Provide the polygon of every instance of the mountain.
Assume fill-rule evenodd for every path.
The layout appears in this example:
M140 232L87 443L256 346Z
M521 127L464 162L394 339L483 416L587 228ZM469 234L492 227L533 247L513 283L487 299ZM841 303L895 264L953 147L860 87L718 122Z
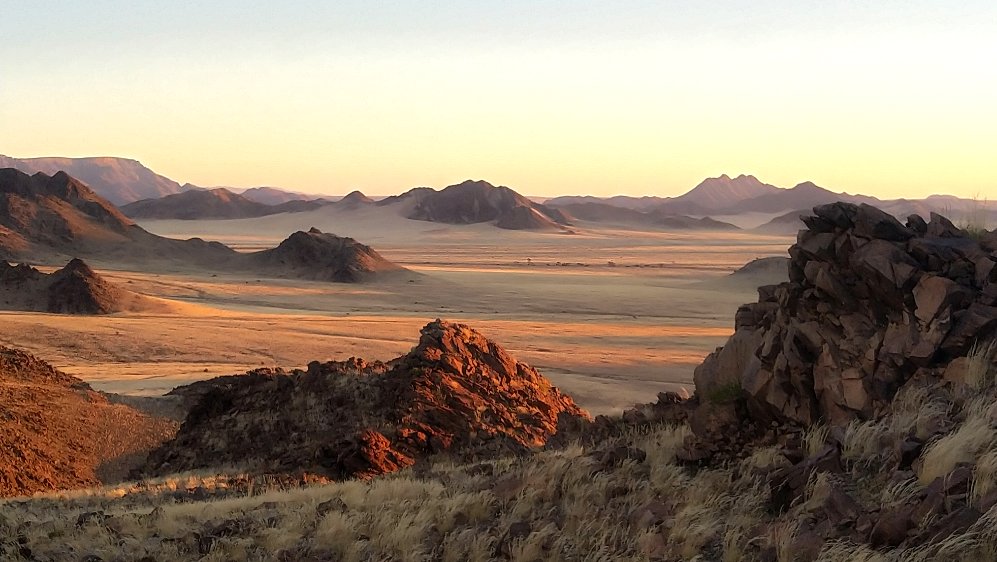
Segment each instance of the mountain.
M61 269L47 275L25 264L13 266L0 259L0 308L7 310L33 311L66 314L97 315L148 308L147 298L124 289L105 280L80 259L74 259Z
M224 219L258 217L269 213L271 207L251 200L223 188L212 189L190 189L180 193L154 199L145 199L122 206L121 211L131 218L154 219L179 219L183 220L204 219Z
M734 178L724 174L715 178L707 178L688 192L678 197L660 197L646 196L642 197L618 196L603 198L588 196L562 196L546 200L545 204L554 207L566 207L589 204L602 204L620 208L644 212L655 211L677 215L697 215L720 214L717 210L730 208L740 202L779 192L780 188L762 182L752 175L740 175Z
M316 473L335 479L367 478L401 469L434 453L465 450L522 452L545 444L563 422L586 421L591 417L533 368L516 360L501 347L468 326L437 320L423 327L418 344L407 354L385 364L353 358L343 362L311 363L306 371L259 370L240 377L224 377L174 389L171 394L189 397L195 402L176 437L149 455L146 473L157 474L225 465L234 465L280 473Z
M547 206L535 203L510 188L503 186L496 187L485 181L468 180L459 184L449 186L440 191L424 188L414 189L397 198L390 198L381 204L388 204L408 200L412 202L412 208L406 213L406 217L411 219L452 224L471 224L489 222L500 224L509 229L553 229L562 230L568 226L565 215L555 212ZM540 217L519 208L536 211Z
M0 169L0 227L5 235L0 240L0 258L12 258L39 247L58 247L64 250L79 250L84 252L102 246L118 244L128 241L141 230L110 203L97 195L85 185L64 172L57 173L51 177L39 172L31 176L11 168Z
M584 203L569 203L555 209L566 213L578 220L630 227L652 228L666 230L738 230L736 226L707 217L699 218L671 214L657 210L649 212L619 207L604 203L586 202Z
M343 209L355 209L360 208L374 204L375 202L360 191L352 191L341 199L332 204Z
M859 204L883 205L881 200L872 197L833 192L808 181L799 184L789 189L779 189L775 192L742 201L734 205L723 207L718 214L732 214L749 212L770 213L784 212L797 209L811 208L820 205L838 202L845 202Z
M287 212L302 212L320 207L324 203L317 201L291 200L277 205L271 205L260 203L224 188L188 189L182 192L155 199L147 199L124 205L120 210L127 216L137 219L173 219L186 220L251 218Z
M238 193L244 197L253 201L267 205L278 205L294 201L307 201L318 199L316 196L288 190L272 187L264 186L240 190L230 188L231 191Z
M20 496L117 482L126 475L134 462L141 463L149 450L172 437L177 428L176 422L149 416L122 404L113 404L102 394L94 391L80 379L66 374L24 352L0 346L0 395L3 404L0 419L0 497Z
M294 233L275 248L245 255L243 267L249 266L252 271L263 272L275 276L339 282L360 282L379 275L407 270L387 260L371 248L350 238L336 236L313 228L306 232L300 231Z
M61 171L86 184L98 194L115 205L120 205L143 199L160 197L181 192L181 187L177 182L156 173L135 160L113 157L68 158L54 157L46 157L18 159L0 155L0 168L15 168L29 174L41 172L51 176Z
M50 177L40 172L32 176L8 167L0 171L0 259L23 261L60 261L69 256L92 258L155 269L164 267L171 271L176 264L194 265L208 271L264 272L269 275L338 281L366 280L386 272L403 270L356 241L318 233L295 233L276 248L248 254L239 253L222 244L199 239L175 240L151 234L133 223L106 200L97 195L85 185L62 172ZM214 197L211 192L190 191L182 195Z
M691 215L720 214L718 210L735 208L744 202L767 196L774 196L784 191L772 185L763 183L751 175L740 175L735 178L731 178L725 174L715 178L708 178L684 195L668 199L653 210L666 213Z
M571 205L587 204L591 203L604 204L619 208L645 211L658 206L666 202L669 198L653 196L644 196L638 197L621 195L609 197L583 196L562 196L546 199L544 204L554 207L565 207Z

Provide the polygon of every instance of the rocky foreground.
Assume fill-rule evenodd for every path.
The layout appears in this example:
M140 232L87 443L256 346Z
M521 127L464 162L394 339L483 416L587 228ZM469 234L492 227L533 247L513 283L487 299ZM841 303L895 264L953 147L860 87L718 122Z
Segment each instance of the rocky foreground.
M790 252L788 283L759 288L759 301L738 310L735 335L696 370L696 394L690 399L672 393L617 417L590 419L538 374L468 327L438 321L427 325L414 351L387 364L360 361L314 363L300 372L263 371L198 383L174 391L192 407L178 435L151 454L144 470L160 477L67 498L41 498L0 505L0 554L7 560L546 560L971 561L997 559L997 232L970 236L939 216L902 223L872 207L836 204L816 208ZM289 488L293 483L315 481L302 472L341 482Z
M112 403L103 395L94 391L81 380L61 372L26 353L0 346L0 483L0 496L4 497L93 486L105 481L119 481L136 462L140 462L150 448L171 437L178 424L169 420L151 417L125 405Z
M210 380L174 390L171 394L184 396L193 406L177 436L150 455L146 471L158 475L222 465L250 467L261 473L313 473L333 479L366 478L396 471L434 453L470 449L475 454L517 454L542 445L557 431L559 418L589 419L588 415L530 366L516 361L505 350L467 326L436 320L422 329L418 345L409 353L386 364L354 358L344 362L311 363L306 371L259 370L240 376Z

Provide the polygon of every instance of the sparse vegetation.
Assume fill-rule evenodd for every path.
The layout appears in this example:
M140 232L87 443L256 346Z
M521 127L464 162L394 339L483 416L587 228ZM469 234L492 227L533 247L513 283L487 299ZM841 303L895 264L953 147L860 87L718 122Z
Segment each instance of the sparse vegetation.
M708 400L714 403L724 403L733 401L741 397L742 389L740 385L736 380L727 384L718 387L712 390L707 396Z
M694 470L677 463L676 452L690 433L687 424L630 427L593 445L570 444L524 457L505 457L471 463L445 457L382 478L300 487L262 480L246 485L247 476L230 469L227 476L192 473L140 483L6 501L0 505L0 533L4 559L27 559L26 550L37 559L57 560L94 554L104 559L207 560L493 560L758 560L768 551L778 560L794 561L808 532L801 522L821 511L836 487L867 488L875 492L855 495L865 508L896 509L912 502L935 477L946 477L957 465L974 467L970 501L976 505L993 491L997 464L997 432L992 421L995 397L991 391L963 403L955 392L945 406L922 391L904 391L892 411L875 421L852 424L844 432L845 473L813 472L804 497L784 512L772 511L766 477L775 470L789 466L777 447L759 448L741 462L718 468ZM842 540L825 543L816 559L831 562L853 560L898 562L934 560L942 550L952 562L990 559L997 550L997 507L991 507L971 529L930 545L891 550ZM873 454L880 443L918 424L914 409L927 409L929 417L945 411L960 421L929 445L917 478L893 482L883 480L884 454ZM834 439L834 430L817 425L804 435L804 447L812 453ZM642 450L647 458L607 462L605 452L622 447Z

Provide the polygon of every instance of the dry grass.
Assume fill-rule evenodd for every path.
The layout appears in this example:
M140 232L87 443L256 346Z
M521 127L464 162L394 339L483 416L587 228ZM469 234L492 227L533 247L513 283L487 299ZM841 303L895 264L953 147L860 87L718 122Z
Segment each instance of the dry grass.
M447 458L377 479L288 488L267 479L252 480L234 468L218 474L191 473L137 483L0 502L0 560L16 560L19 539L38 560L73 560L91 554L110 560L207 560L480 561L496 559L569 561L690 560L737 562L759 560L764 552L778 560L794 561L798 539L810 530L807 524L835 487L866 486L867 493L851 492L866 509L887 510L913 502L924 485L962 463L975 467L967 502L978 502L997 486L997 403L993 386L967 402L957 391L947 394L915 388L905 389L890 412L875 420L852 424L844 430L844 474L815 473L808 483L804 496L785 513L771 513L766 473L788 464L777 447L759 448L742 461L720 468L693 470L676 464L675 454L691 430L686 426L648 426L628 429L593 448L576 443L524 457L511 457L466 464ZM997 559L997 511L994 507L968 531L927 546L877 551L863 545L833 540L823 545L819 561L924 562L942 557L952 562ZM940 416L957 421L927 446L917 477L888 484L883 446L911 432L926 432ZM646 453L646 460L603 463L602 454L615 447L639 448ZM814 427L804 436L807 449L814 452L830 440L828 428ZM81 513L102 512L101 516L77 525ZM208 499L190 502L190 490L200 490Z

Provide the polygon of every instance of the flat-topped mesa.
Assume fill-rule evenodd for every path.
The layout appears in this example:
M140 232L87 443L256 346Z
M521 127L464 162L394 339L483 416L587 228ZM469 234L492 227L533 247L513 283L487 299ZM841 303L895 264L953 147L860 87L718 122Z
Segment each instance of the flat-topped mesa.
M559 417L590 418L532 367L516 361L502 348L467 326L437 320L423 328L419 344L408 354L386 364L359 360L310 364L307 371L288 373L269 370L200 383L190 393L182 387L173 392L197 399L176 439L151 455L147 471L156 474L233 463L276 472L314 472L334 478L364 478L394 471L432 453L452 450L502 451L543 445L557 430Z
M735 334L696 370L696 390L701 400L739 387L751 417L763 421L786 421L808 425L823 420L838 424L857 418L868 419L890 402L900 387L913 377L940 376L952 360L966 355L977 342L990 342L997 334L997 235L990 233L979 239L969 236L943 217L933 214L929 223L914 215L903 225L892 216L872 206L836 203L816 207L789 253L789 282L759 288L759 302L738 309Z

